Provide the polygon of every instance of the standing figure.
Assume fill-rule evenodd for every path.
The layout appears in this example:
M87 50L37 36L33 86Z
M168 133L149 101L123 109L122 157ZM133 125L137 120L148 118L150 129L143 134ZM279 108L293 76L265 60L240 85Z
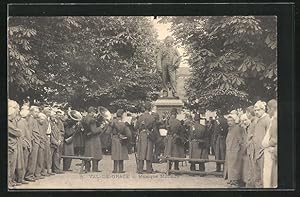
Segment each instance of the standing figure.
M246 185L247 188L255 188L255 176L253 176L254 174L255 165L254 152L254 141L253 143L254 128L256 124L257 119L255 115L254 108L254 106L250 106L246 108L246 113L247 117L250 121L249 125L247 128L246 148L248 165L248 169Z
M266 188L276 188L277 186L277 173L278 169L277 164L277 135L278 130L277 126L277 101L275 99L268 101L268 112L271 117L270 125L269 126L266 134L262 142L262 146L264 147L264 157L263 176L263 187Z
M30 114L28 118L29 133L30 132L32 136L32 142L31 140L32 145L32 149L29 155L27 171L26 170L25 179L27 181L33 182L38 178L34 176L34 175L36 168L37 160L38 156L38 152L40 141L40 133L37 120L38 119L39 109L37 106L31 106L30 109Z
M137 120L135 127L138 133L137 134L137 161L138 159L137 173L142 174L143 172L144 161L146 160L146 173L153 173L152 165L153 153L153 149L155 140L154 133L155 133L154 129L156 129L155 124L155 119L151 116L150 112L152 107L150 102L146 102L145 105L145 111L142 115L141 114Z
M215 154L215 159L218 160L225 160L226 150L226 138L228 131L228 125L227 121L224 117L223 115L219 115L219 116L216 120L214 131L215 131L215 143L214 141L215 147L214 146ZM222 164L218 163L216 163L216 171L219 172L221 171ZM223 171L224 169L224 164L223 166Z
M254 143L254 167L255 187L257 188L261 188L263 187L262 178L263 180L263 175L264 155L263 157L264 150L262 146L262 142L270 123L270 118L268 114L266 112L266 103L261 101L257 101L254 107L255 114L257 118L257 121L254 127L253 141Z
M205 125L200 124L200 115L196 114L194 118L194 122L192 124L191 128L190 143L190 147L189 158L194 159L208 159L208 155L209 139L207 135L207 130L205 126ZM190 170L195 172L196 168L196 164L199 164L199 171L205 171L205 163L203 162L191 162Z
M162 74L163 90L168 93L170 88L172 92L172 95L174 98L176 95L176 70L179 66L181 59L180 55L177 49L173 46L174 44L174 40L171 36L167 36L165 39L164 43L159 50L157 57L157 68Z
M97 127L97 123L95 118L96 114L96 108L92 107L89 107L88 112L88 113L82 120L82 125L84 129L84 142L85 146L84 151L84 156L89 157L93 157L92 162L92 171L95 172L101 172L98 168L99 161L102 159L102 149L100 137L101 133L103 133L103 128L102 130L101 126ZM86 162L85 167L85 172L89 172L91 168L91 164L90 162Z
M63 147L63 155L68 156L73 156L74 154L74 146L73 142L74 136L76 132L80 131L80 129L78 125L82 118L81 113L75 110L71 110L69 111L68 112L68 118L64 123L65 131ZM68 158L64 158L63 161L63 171L71 171L70 168L72 161L72 159Z
M242 128L235 122L238 122L238 116L235 114L230 114L227 118L228 123L229 127L228 132L226 139L226 151L225 168L224 173L225 179L228 179L228 184L232 187L240 187L240 185L242 177L242 146L243 142L242 133Z
M167 119L167 126L166 126L168 131L165 140L165 145L164 156L167 157L172 157L185 158L184 143L184 129L181 123L177 118L176 120L177 114L177 109L173 107L170 113L170 117L168 121ZM174 164L174 168L175 170L179 170L179 162L175 160ZM171 169L174 162L170 162L169 169Z
M21 137L22 133L20 129L18 128L17 127L16 119L18 112L18 108L19 108L18 104L14 101L12 100L8 100L8 187L11 188L17 185L20 185L20 183L17 184L14 179L15 178L15 174L17 159L17 151L18 138Z
M21 116L20 120L17 122L17 126L22 132L22 144L23 150L24 164L24 168L22 176L22 179L24 179L27 170L29 154L30 154L32 147L31 138L31 134L29 130L28 122L29 112L30 114L29 108L30 107L24 106L20 112L20 116Z
M122 109L118 109L116 113L117 118L108 126L108 132L111 133L112 138L111 157L112 161L113 159L113 169L112 173L125 173L124 168L124 160L128 160L129 159L128 154L128 147L127 149L128 143L132 142L131 141L132 135L130 130L123 121L124 117L124 112Z

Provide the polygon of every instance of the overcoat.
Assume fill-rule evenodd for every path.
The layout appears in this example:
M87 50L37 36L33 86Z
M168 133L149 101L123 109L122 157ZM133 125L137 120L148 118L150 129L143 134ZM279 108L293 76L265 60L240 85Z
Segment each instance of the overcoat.
M71 156L74 155L74 135L76 131L76 129L79 129L76 126L76 122L68 121L63 125L65 126L64 131L65 131L64 136L63 153L63 155L67 155Z
M277 135L277 117L272 117L270 125L264 138L262 142L262 146L264 147L264 158L263 177L263 184L264 188L276 188L277 186Z
M84 156L88 157L92 157L96 160L101 160L102 158L102 148L101 144L100 135L103 131L100 127L97 127L96 122L96 120L88 114L88 115L84 117L82 121L82 125L84 129L84 137L85 145Z
M29 153L32 147L31 138L30 130L29 132L28 122L25 118L21 118L17 123L17 127L21 130L22 134L22 143L23 149L28 149Z
M123 122L119 119L116 120L115 119L110 127L109 125L108 132L110 132L112 137L111 157L112 160L129 160L128 153L127 143L130 143L132 140L132 135L130 129L126 126L124 122ZM126 143L121 143L120 136L121 135L126 136L127 138Z
M215 153L215 159L218 160L225 160L226 148L226 138L228 131L228 127L227 120L223 117L219 117L214 125L215 139L214 145L216 146L214 147Z
M153 158L153 150L155 141L155 137L154 136L155 132L154 129L156 129L155 125L155 120L153 116L151 116L149 112L144 112L137 120L135 127L138 133L137 146L137 159L140 160L152 160Z
M226 138L226 152L225 167L224 174L226 179L228 176L228 180L233 181L237 181L242 179L242 150L243 140L242 136L243 132L242 128L237 125L235 125L230 127Z
M184 145L184 129L180 121L173 117L169 117L171 118L167 121L167 128L168 132L166 137L165 140L165 145L164 156L174 157L185 158Z
M207 135L207 131L206 127L195 121L191 127L190 146L189 158L200 159L208 159L208 153L209 139Z

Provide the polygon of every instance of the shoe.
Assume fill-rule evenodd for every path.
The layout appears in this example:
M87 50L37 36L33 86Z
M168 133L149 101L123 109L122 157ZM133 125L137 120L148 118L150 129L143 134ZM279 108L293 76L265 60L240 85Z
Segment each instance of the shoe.
M20 183L23 184L29 184L29 182L24 180Z
M101 170L92 170L92 172L101 172Z
M125 171L121 171L118 173L125 173Z
M50 172L48 173L50 176L55 175L55 173Z
M112 173L119 173L116 171L112 171Z
M58 171L53 173L60 174L64 174L64 172L62 171Z
M38 178L42 179L45 179L45 176L41 176Z
M23 183L15 182L15 186L21 186L22 184Z
M35 182L36 180L34 178L30 177L26 178L23 179L26 181L31 182Z

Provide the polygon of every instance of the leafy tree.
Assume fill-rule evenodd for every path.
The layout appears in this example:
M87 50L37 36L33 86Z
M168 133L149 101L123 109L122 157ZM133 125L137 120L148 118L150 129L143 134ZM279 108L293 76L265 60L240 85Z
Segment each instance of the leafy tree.
M29 37L28 40L32 47L28 54L37 62L33 69L35 77L43 83L34 87L26 85L27 89L19 89L11 95L13 97L31 95L32 92L38 92L40 96L39 100L62 102L68 101L72 107L87 107L87 105L103 105L114 110L119 107L135 110L136 106L132 107L132 105L138 104L140 100L152 99L159 86L159 76L151 71L155 68L154 62L157 40L157 36L149 18L145 17L113 16L114 17L19 17L10 19L10 29L21 26L34 30L34 36ZM10 72L10 76L13 78L17 76L16 72ZM10 35L11 40L15 40L15 35ZM23 84L15 84L20 88ZM14 66L10 61L10 67Z
M160 22L171 22L171 27L174 37L185 46L189 59L189 63L192 69L192 74L186 85L187 93L189 98L188 105L189 109L203 108L214 110L219 109L225 113L234 108L244 107L255 102L259 99L266 100L276 97L277 83L277 64L276 21L276 17L242 16L192 16L190 17L161 17Z

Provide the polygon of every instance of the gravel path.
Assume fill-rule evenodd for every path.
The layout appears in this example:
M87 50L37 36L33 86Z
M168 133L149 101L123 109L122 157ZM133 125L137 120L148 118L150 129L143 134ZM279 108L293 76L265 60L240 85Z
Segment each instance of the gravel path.
M153 168L159 172L155 174L146 174L140 175L136 173L136 167L134 154L129 155L130 160L125 161L125 167L126 173L122 174L112 174L112 162L109 155L105 155L98 168L103 172L80 174L79 173L80 166L74 165L80 163L79 159L72 162L72 167L73 171L62 174L58 174L54 176L47 177L44 179L28 184L19 186L15 189L133 189L154 188L158 189L175 188L227 188L226 181L222 178L210 175L205 177L185 175L165 175L166 164L153 164ZM215 163L206 163L206 171L215 171ZM180 163L180 169L189 170L189 164L186 166L184 162L183 167Z

